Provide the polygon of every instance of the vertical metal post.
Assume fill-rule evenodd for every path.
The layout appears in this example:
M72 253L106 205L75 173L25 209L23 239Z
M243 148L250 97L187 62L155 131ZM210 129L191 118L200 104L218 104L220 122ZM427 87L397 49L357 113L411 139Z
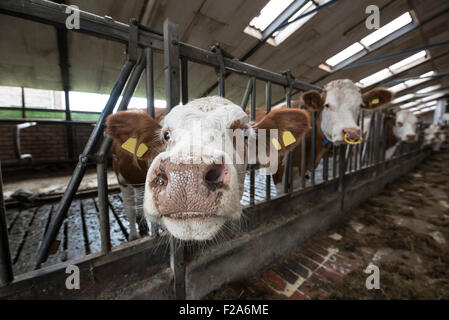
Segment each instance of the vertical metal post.
M339 146L339 192L343 193L344 191L344 179L346 168L346 148L347 146L343 144Z
M378 165L380 158L380 150L381 152L380 143L380 139L381 135L380 130L381 128L380 123L381 125L382 110L380 109L376 111L375 112L375 117L376 121L375 124L375 128L374 143L373 141L374 146L373 150L374 156L374 165Z
M316 113L314 110L312 113L312 131L311 150L311 162L312 166L311 177L311 183L313 187L315 184L315 169L316 149Z
M271 83L272 82L268 81L266 83L266 114L270 113L271 109ZM266 198L268 201L271 197L271 177L270 175L266 175Z
M179 38L179 26L168 19L164 21L164 68L165 70L167 113L175 106L179 104L180 96L179 55L179 48L178 44ZM184 245L182 241L178 241L172 236L170 236L170 264L174 277L174 299L185 300L185 276Z
M251 98L250 111L250 120L251 122L255 121L256 98L256 78L252 76L251 80L252 84ZM252 167L250 170L250 205L253 205L255 201L255 171Z
M112 142L111 138L107 136L103 137L107 142L102 144L101 148L97 156L97 171L98 189L99 211L100 232L101 240L101 253L105 255L110 252L111 247L110 238L109 208L108 195L107 170L107 153Z
M249 79L247 86L245 90L244 96L242 100L241 106L244 111L246 111L246 108L248 103L252 88L253 83L252 79Z
M363 164L363 156L362 158L363 151L363 147L366 142L365 141L368 137L368 135L364 136L364 111L362 108L360 115L360 124L362 137L362 141L360 145L359 152L359 169L361 169Z
M328 151L324 154L323 163L323 169L322 176L324 181L326 182L328 181L329 161L329 151Z
M7 226L6 219L6 213L3 196L3 187L1 165L1 160L0 162L0 287L4 286L11 282L14 278L13 274L12 263L11 259L9 246Z
M184 251L184 245L182 241L178 240L172 236L170 236L170 266L173 272L174 280L174 298L177 300L183 300L186 298L185 283L185 274Z
M24 119L26 118L25 101L24 87L21 87L22 106L21 107L22 118Z
M167 114L175 106L179 104L180 100L180 90L179 67L179 48L178 44L179 38L179 26L166 18L163 25L164 35L164 65L166 89Z
M336 179L337 175L337 149L335 145L332 146L333 162L333 179Z
M182 56L181 61L181 84L182 104L184 105L188 103L188 59Z
M145 48L144 50L146 61L146 84L147 106L147 112L153 119L155 118L154 93L154 67L153 52L152 48Z
M283 188L284 193L289 193L293 191L293 186L292 184L293 180L292 176L293 174L292 170L293 164L293 154L292 152L288 152L286 156L284 175L284 184ZM291 108L291 87L289 87L288 89L287 87L286 98L286 104L287 108ZM288 73L287 76L289 76Z
M306 145L307 141L306 139L306 135L303 135L301 143L301 166L300 171L301 169L301 188L304 189L306 185L306 176L305 178L306 172Z

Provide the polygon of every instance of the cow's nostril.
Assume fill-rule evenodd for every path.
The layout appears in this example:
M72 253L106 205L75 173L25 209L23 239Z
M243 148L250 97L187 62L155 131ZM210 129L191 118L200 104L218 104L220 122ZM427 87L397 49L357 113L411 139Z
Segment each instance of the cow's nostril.
M216 183L223 182L224 178L225 168L224 170L224 165L214 165L206 174L204 180L208 183Z

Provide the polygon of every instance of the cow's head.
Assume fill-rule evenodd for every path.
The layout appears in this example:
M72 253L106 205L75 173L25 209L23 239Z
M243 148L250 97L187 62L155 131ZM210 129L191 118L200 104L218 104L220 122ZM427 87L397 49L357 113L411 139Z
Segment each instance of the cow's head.
M415 115L411 112L406 110L400 110L396 115L395 120L395 124L393 128L393 132L397 139L402 142L407 142L409 143L417 141L416 129L417 119Z
M144 212L151 221L162 223L174 237L185 240L203 240L213 238L227 220L236 220L240 218L242 210L240 202L243 191L244 177L249 156L247 151L250 145L260 147L258 131L276 129L279 133L279 139L274 142L267 137L265 147L270 153L277 152L282 157L298 145L303 135L310 130L310 120L306 111L295 109L274 110L252 126L248 121L248 116L240 107L221 97L208 97L195 100L185 105L176 106L166 116L159 125L148 116L148 121L152 121L151 129L142 136L137 136L136 148L143 141L151 141L157 145L162 144L162 151L152 160L148 170L145 185Z
M362 95L360 89L350 79L340 79L330 82L325 85L321 94L315 90L306 91L302 96L302 104L312 111L322 112L321 117L321 130L328 140L336 144L340 144L347 140L356 141L360 141L360 129L356 122L361 108L367 110L373 110L386 105L393 99L393 93L384 88L376 88L369 91Z

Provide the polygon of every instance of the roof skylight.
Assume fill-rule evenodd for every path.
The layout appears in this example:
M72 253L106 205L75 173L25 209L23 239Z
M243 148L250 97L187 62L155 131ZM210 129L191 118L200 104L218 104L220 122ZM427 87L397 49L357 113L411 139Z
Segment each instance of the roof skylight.
M291 5L293 4L293 0L270 0L260 12L258 16L254 17L249 24L244 30L244 32L258 39L262 39L264 31ZM299 8L300 9L287 20L291 23L282 29L275 31L267 41L271 45L276 46L280 44L303 25L317 13L317 12L312 13L294 22L292 22L294 20L300 16L314 9L319 5L323 5L331 0L315 0L313 1L309 1Z
M358 84L364 87L372 85L401 72L409 69L428 60L430 56L425 49L396 63L382 70L360 80ZM413 85L415 85L421 81L422 82L427 81L424 79L414 79L408 81L414 81ZM420 76L421 78L427 74L424 74Z
M328 72L331 72L342 68L372 51L408 32L416 27L417 23L410 12L406 12L382 27L344 49L330 58L323 64L319 65L320 68Z

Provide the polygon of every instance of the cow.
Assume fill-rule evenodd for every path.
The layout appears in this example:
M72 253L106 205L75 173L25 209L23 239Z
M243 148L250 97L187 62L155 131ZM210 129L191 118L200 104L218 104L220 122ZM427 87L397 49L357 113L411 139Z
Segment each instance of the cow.
M226 221L240 219L242 211L240 200L243 193L244 176L248 162L251 158L250 148L256 148L256 163L262 166L271 166L260 158L260 148L267 150L270 159L275 158L278 163L282 163L287 152L294 150L299 144L303 136L311 130L309 114L305 110L293 109L284 109L274 110L255 123L249 123L247 114L238 106L224 98L214 96L194 100L185 105L176 106L159 122L144 113L130 112L119 112L108 117L106 124L106 132L119 148L115 158L119 159L126 154L125 162L129 164L131 160L140 167L140 171L125 173L125 167L118 167L117 172L122 175L129 185L132 178L139 182L147 167L144 185L143 212L152 223L161 223L171 235L182 240L208 240L216 236ZM280 136L266 139L265 144L261 136L262 132L270 132L277 129ZM237 151L243 145L243 154ZM232 147L223 149L223 145Z
M291 108L299 108L302 104L311 118L316 113L316 138L315 143L316 149L315 158L313 162L310 156L306 156L306 171L310 171L313 167L317 167L319 163L327 151L332 148L333 144L338 145L346 143L359 143L361 139L360 129L356 122L361 109L372 111L385 106L393 99L393 93L385 88L379 87L362 94L359 87L354 84L350 79L339 79L330 82L325 85L321 93L315 90L311 90L303 93L300 100L291 101ZM301 166L301 147L295 148L293 159L293 188L299 187ZM281 192L283 185L283 174L284 164L282 164L280 169L272 176L278 193ZM306 155L311 155L312 139L312 132L310 131L306 136ZM273 107L273 109L286 109L286 103ZM262 116L262 109L258 115L256 112L256 118Z
M447 138L445 132L440 125L436 124L431 124L429 127L424 130L424 145L428 145L431 146L433 151L440 151L441 145L445 143Z
M393 156L397 149L400 143L412 143L417 141L416 126L418 120L416 116L411 112L407 110L402 110L393 115L384 115L383 119L384 125L386 132L386 148L385 158L389 159Z
M149 228L146 220L143 214L143 198L145 178L148 167L147 162L135 157L133 152L127 151L133 148L133 140L129 140L131 148L123 148L122 144L127 141L122 141L113 138L110 151L113 159L113 168L122 193L124 209L128 219L130 228L129 239L131 241L143 236L148 235ZM114 131L118 132L123 130L120 126L129 121L129 125L133 125L140 128L148 123L144 121L148 115L142 110L129 110L124 113L119 113L123 121L119 122L114 121L114 116L110 116L106 122L106 133L112 137ZM155 111L155 121L159 123L165 114L165 109L157 108ZM154 147L148 151L154 158L161 150ZM137 232L136 221L139 228L139 232Z

